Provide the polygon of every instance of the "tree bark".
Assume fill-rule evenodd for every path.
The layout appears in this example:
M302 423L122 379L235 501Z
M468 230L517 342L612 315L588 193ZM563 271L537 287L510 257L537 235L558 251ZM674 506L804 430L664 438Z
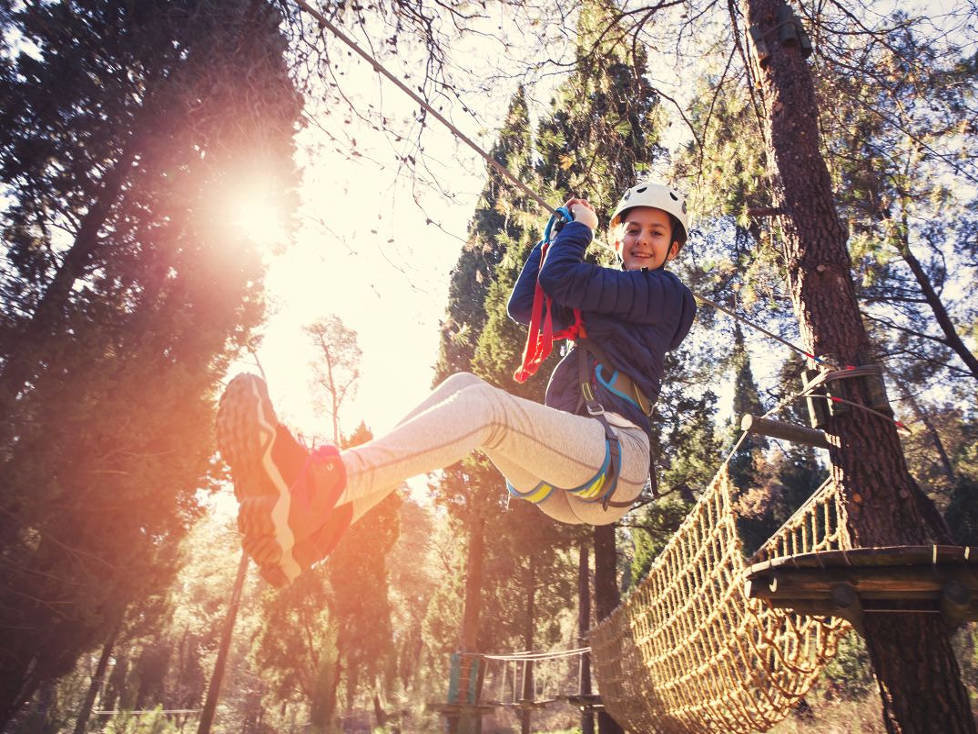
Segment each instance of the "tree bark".
M593 533L595 561L595 609L598 620L604 619L611 614L620 602L620 596L617 579L617 557L615 543L615 525L605 525L595 527ZM604 710L598 713L598 734L623 734L624 730Z
M466 583L461 635L462 652L478 652L478 630L481 607L481 594L483 582L484 544L485 521L477 509L470 506L469 523L469 539L466 566ZM475 734L481 730L481 714L466 711L449 720L449 730L455 734Z
M475 510L471 512L469 526L469 540L466 565L466 583L461 635L461 647L463 652L477 652L478 647L477 641L481 602L481 594L483 578L484 542L484 521Z
M527 565L525 571L525 581L526 607L524 616L523 649L529 651L533 650L534 642L535 612L535 575L532 557L527 559ZM533 660L526 660L524 670L523 689L521 697L524 701L532 701L535 697ZM532 712L531 708L525 708L520 711L521 734L531 734Z
M778 33L790 11L782 0L744 0L748 26L762 33L769 55L761 66L771 178L777 207L785 213L778 217L788 269L789 287L807 350L838 366L866 364L872 360L868 336L861 320L846 245L847 235L835 208L828 170L821 153L817 123L818 110L811 73L797 43L781 45ZM883 719L888 732L976 732L966 693L942 620L927 615L901 614L865 616L865 635L883 703ZM931 540L914 496L915 483L908 471L894 422L852 407L831 417L827 429L833 478L842 493L851 540L857 546L921 544ZM851 401L868 405L869 396L858 380L846 380Z
M247 554L242 552L222 632L218 653L198 727L197 734L208 734L211 729L222 682L233 630L235 623L249 560Z

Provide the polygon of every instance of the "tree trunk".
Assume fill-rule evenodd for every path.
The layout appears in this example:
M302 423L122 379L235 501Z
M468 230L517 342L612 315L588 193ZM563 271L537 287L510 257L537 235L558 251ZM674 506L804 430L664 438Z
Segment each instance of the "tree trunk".
M470 509L469 522L469 539L466 566L466 583L461 635L461 644L462 652L478 652L478 629L481 606L481 594L483 581L484 537L485 521L476 509ZM481 731L481 716L477 713L466 711L449 721L449 729L454 734L476 734Z
M529 558L526 566L524 583L526 598L526 607L524 616L523 649L532 652L534 645L535 605L535 577L533 561ZM532 659L525 662L522 699L527 702L535 700L534 672ZM532 712L531 708L525 708L520 711L521 734L531 734Z
M380 700L379 694L375 692L372 697L373 703L374 714L377 727L382 730L386 727L388 718L387 714Z
M586 543L582 543L579 549L578 588L579 605L578 612L578 646L586 646L589 632L591 610L589 560L588 548ZM592 691L591 678L590 659L588 654L582 654L580 659L579 676L579 693L582 697L591 695ZM581 734L594 734L594 720L593 713L586 709L581 712Z
M99 233L112 209L116 204L135 157L135 147L131 142L112 169L104 176L98 196L82 219L73 243L64 256L60 266L46 289L29 321L21 328L17 339L10 342L16 345L16 351L3 356L6 360L0 373L0 408L5 412L30 378L39 359L38 352L47 334L62 322L61 313L75 283L93 257L99 243Z
M208 734L211 729L222 682L233 631L239 606L249 560L247 554L242 552L222 632L218 653L198 727L197 734Z
M98 692L102 685L110 656L123 623L121 620L115 624L103 646L98 663L81 708L74 730L74 734L82 734L85 730Z
M817 123L817 106L811 74L797 43L782 45L778 36L791 12L782 0L744 0L748 25L762 34L769 56L761 63L770 170L777 206L784 212L779 218L793 304L808 351L839 367L872 362L869 340L861 320L851 275L851 263L846 246L846 232L835 209L828 170L821 154ZM868 615L865 619L865 636L882 697L884 722L888 732L975 732L975 723L942 619L924 614ZM833 478L842 491L852 543L861 546L927 543L930 539L914 498L915 484L908 471L894 422L852 407L831 417L827 427ZM851 401L868 405L869 397L859 380L846 380Z
M38 657L35 656L25 663L21 660L17 660L8 668L0 681L0 732L5 732L8 724L17 716L24 706L35 694L47 678L38 668Z
M615 541L615 525L595 526L593 533L595 561L595 610L599 621L610 615L619 604L620 600L617 578L617 559ZM623 734L624 730L603 710L598 715L598 730L600 734Z
M463 652L477 652L478 645L477 641L481 602L481 594L483 579L484 541L484 520L473 510L469 525L469 540L466 564L466 583L461 635L461 647Z

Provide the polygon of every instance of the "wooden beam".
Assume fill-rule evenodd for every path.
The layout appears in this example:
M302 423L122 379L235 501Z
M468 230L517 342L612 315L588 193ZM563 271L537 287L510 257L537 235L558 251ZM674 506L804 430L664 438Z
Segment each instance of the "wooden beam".
M830 445L824 432L790 423L765 418L745 413L741 420L741 429L750 433L762 435L820 448L829 449Z

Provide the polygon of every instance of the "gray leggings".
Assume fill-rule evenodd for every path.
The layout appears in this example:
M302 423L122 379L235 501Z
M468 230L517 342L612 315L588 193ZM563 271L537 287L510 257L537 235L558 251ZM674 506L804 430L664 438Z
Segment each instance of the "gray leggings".
M594 418L579 416L511 395L468 372L450 376L388 434L340 453L347 472L347 486L339 501L354 504L354 518L359 518L408 478L452 465L477 449L482 451L519 492L530 492L542 481L559 488L578 488L593 478L606 459L606 442L603 426ZM622 467L613 499L617 502L631 501L639 494L648 477L649 443L644 430L611 412L607 416L622 443ZM624 515L628 507L602 507L601 501L591 502L558 488L537 506L550 517L565 523L598 525L612 523Z

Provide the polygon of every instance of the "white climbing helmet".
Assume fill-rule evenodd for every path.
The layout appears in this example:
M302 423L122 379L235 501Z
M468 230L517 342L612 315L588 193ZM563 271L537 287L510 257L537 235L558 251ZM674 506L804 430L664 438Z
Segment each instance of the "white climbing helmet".
M639 206L652 207L660 209L675 217L681 227L681 231L676 233L674 239L678 240L681 246L687 240L688 226L687 206L684 196L673 188L662 184L647 181L639 183L625 191L615 209L610 221L610 228L614 229L620 222L620 215L627 210Z

